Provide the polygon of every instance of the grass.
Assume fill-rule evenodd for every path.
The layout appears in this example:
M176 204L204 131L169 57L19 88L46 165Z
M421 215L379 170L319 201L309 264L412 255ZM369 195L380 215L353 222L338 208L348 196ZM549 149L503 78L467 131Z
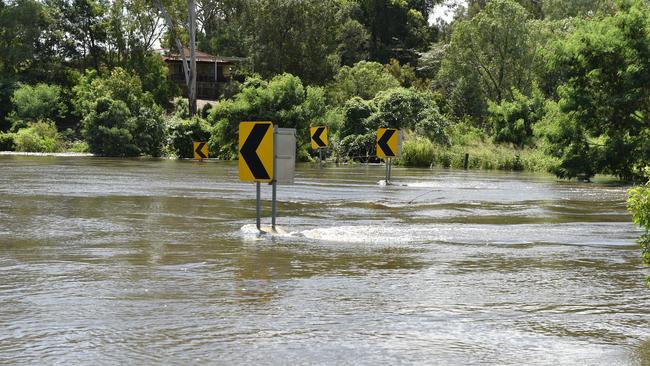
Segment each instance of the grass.
M434 144L424 137L416 137L404 142L402 157L399 162L405 166L422 167L438 166L463 169L465 154L469 154L469 169L544 172L548 172L558 161L541 150L528 148L522 149L517 149L511 146L494 144L488 141L480 141L462 145L442 146Z

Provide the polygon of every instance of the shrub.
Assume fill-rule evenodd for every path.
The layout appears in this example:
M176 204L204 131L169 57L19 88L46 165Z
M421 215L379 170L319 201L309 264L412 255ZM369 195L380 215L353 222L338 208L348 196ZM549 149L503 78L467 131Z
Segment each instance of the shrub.
M369 133L361 135L349 135L342 139L339 145L339 155L348 157L354 160L362 161L366 162L373 158L375 154L376 135L374 131Z
M50 121L40 121L33 123L29 123L27 128L20 129L15 135L15 150L23 152L57 152L61 150L61 141L58 132L54 123Z
M489 120L493 126L495 142L502 142L511 143L520 148L532 144L534 124L541 120L544 115L544 96L537 90L534 92L532 97L527 97L514 88L513 92L514 100L510 101L503 100L500 104L496 104L490 101L488 109L489 113Z
M198 141L208 141L210 138L210 125L204 120L196 116L190 120L185 120L177 118L172 118L169 123L169 130L168 145L171 152L180 158L193 158L193 142Z
M366 101L359 97L353 97L345 103L343 110L344 118L341 133L343 137L350 135L363 134L366 130L364 125L367 118L374 112L374 108L370 102Z
M644 230L644 233L639 237L638 242L641 247L643 260L646 265L650 265L650 184L634 188L629 191L628 205L628 209L632 214L634 222ZM648 286L650 287L650 276L647 279Z
M13 92L11 99L14 109L8 117L12 124L12 130L16 131L27 126L29 122L46 119L55 120L64 116L67 110L65 103L61 99L61 87L54 85L42 84L38 84L34 86L22 84Z
M0 151L14 151L15 149L15 142L14 144L15 134L13 133L4 133L0 132Z

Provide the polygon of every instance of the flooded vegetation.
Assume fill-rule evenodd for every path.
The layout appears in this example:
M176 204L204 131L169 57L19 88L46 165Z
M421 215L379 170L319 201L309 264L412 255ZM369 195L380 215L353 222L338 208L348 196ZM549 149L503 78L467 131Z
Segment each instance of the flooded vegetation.
M0 364L86 364L99 361L120 363L325 364L377 363L543 365L555 364L642 365L650 363L650 291L644 285L649 270L642 265L636 240L638 233L625 209L626 187L602 183L557 182L553 176L513 173L393 168L394 186L380 186L384 167L362 165L338 167L297 166L296 185L278 187L278 222L284 234L259 236L255 229L255 185L239 182L236 163L52 157L0 156ZM263 186L263 223L270 223L270 187Z

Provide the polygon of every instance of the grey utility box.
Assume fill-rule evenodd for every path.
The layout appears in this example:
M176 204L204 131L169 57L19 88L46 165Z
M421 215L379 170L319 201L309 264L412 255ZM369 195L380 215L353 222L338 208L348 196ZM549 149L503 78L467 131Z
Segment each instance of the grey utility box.
M274 162L275 166L274 171L275 180L280 184L294 184L295 166L296 140L296 129L290 128L281 128L275 127Z

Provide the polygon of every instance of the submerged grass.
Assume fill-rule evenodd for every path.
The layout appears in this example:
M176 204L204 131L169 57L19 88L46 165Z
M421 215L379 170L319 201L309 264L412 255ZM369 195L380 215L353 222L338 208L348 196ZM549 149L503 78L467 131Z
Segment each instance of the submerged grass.
M422 137L416 137L404 142L402 157L399 162L405 166L420 167L438 166L463 169L465 154L469 154L468 169L544 172L548 172L558 161L541 150L528 148L522 149L517 149L511 146L494 144L488 141L482 141L461 145L443 146L437 145Z

